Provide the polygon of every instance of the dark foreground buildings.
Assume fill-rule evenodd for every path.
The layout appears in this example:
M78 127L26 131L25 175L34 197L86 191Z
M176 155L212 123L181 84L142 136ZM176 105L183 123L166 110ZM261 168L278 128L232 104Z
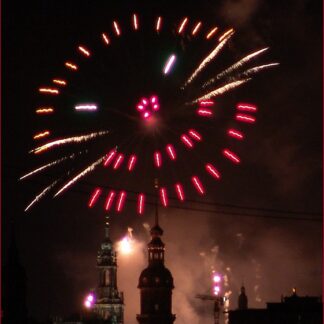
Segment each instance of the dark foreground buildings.
M140 309L140 313L137 317L139 324L172 324L175 320L175 316L172 312L172 291L174 287L173 282L173 278L170 271L164 266L164 253L165 251L164 244L161 239L163 231L158 224L158 218L156 213L156 225L150 230L151 240L148 245L148 267L142 271L139 280L138 287L140 290L140 296L141 302Z
M295 289L290 297L283 297L280 303L267 303L267 309L247 309L247 298L245 294L245 290L241 290L241 294L239 297L239 307L237 310L229 311L229 324L322 324L322 310L323 310L321 298L317 297L301 297L297 295Z

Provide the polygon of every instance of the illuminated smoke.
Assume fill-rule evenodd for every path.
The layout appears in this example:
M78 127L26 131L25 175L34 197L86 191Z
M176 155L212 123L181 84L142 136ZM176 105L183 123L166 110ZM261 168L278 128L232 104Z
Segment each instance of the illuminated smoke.
M101 157L93 163L87 167L77 175L69 181L55 193L54 197L58 196L60 194L67 189L72 185L85 176L89 173L95 170L96 167L104 160L105 156L103 156Z
M228 75L234 71L245 65L247 63L252 59L257 56L263 53L269 49L268 47L267 47L252 53L246 56L223 71L216 76L216 77L211 79L205 83L202 87L204 88L209 85L222 78Z
M232 82L228 83L227 84L212 91L198 98L191 102L192 104L197 103L202 100L213 98L217 96L225 93L240 86L245 83L251 80L251 78L247 78L249 79L245 79Z
M134 250L134 241L132 233L133 229L129 227L128 226L128 230L126 236L122 238L118 243L117 241L117 251L122 254L124 255L128 255L132 253Z
M229 39L231 38L232 34L230 34L221 42L217 45L211 53L200 63L198 67L189 78L186 82L184 86L186 86L194 80L197 76L207 65L209 63L217 56Z
M24 211L26 212L31 207L46 195L57 183L59 181L57 180L55 181L45 188L41 193L37 195L31 203L26 207Z
M47 143L32 150L28 152L36 154L54 147L72 143L76 143L85 142L94 139L98 137L103 136L109 133L109 131L99 131L101 132L96 132L84 135L76 136L57 140Z

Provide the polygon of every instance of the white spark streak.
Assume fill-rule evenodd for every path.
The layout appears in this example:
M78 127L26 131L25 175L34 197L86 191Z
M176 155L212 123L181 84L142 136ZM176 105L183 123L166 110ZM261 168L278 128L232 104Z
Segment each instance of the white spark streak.
M228 83L227 84L212 91L198 98L191 102L191 104L197 103L202 100L206 100L212 98L213 98L226 92L238 87L243 84L251 80L251 78L247 78L247 79L240 80Z
M267 47L252 53L246 56L223 71L216 76L216 77L211 79L205 83L202 87L204 88L212 83L216 82L215 81L220 79L241 67L247 63L252 59L257 56L263 53L269 49L269 47Z
M262 65L254 67L253 67L245 71L240 75L246 77L247 77L251 75L255 74L261 71L262 70L272 67L277 66L281 63L271 63L269 64Z
M233 31L231 34L230 34L222 40L206 58L200 63L198 67L189 78L186 82L184 86L186 86L193 81L193 79L197 77L197 76L206 66L209 63L215 58L222 49L224 46L234 33Z
M71 143L78 143L87 141L95 138L99 136L103 136L110 132L108 131L99 131L101 132L96 132L84 135L77 136L61 139L56 140L51 142L49 142L30 151L28 152L36 154L53 147Z
M104 155L97 160L86 168L73 178L69 181L55 193L54 197L58 196L60 194L73 184L86 175L91 172L94 171L97 166L102 163L102 162L106 156L107 155Z
M44 189L41 193L37 195L33 201L26 207L24 211L25 211L25 212L43 197L45 196L47 192L51 190L56 184L58 181L59 180L55 180L54 182Z
M74 159L77 154L74 153L69 156L66 156L51 162L36 169L20 177L19 180L22 180L39 172L43 170L61 163L62 162L69 159ZM83 153L81 152L77 153L79 154Z

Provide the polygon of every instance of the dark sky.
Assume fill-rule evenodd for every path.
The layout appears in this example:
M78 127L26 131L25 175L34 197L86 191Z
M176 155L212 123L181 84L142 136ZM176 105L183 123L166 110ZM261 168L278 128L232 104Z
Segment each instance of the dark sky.
M62 176L58 173L51 173L22 182L17 181L20 175L48 160L34 159L27 153L33 146L31 135L44 126L33 116L34 109L39 103L38 86L49 83L53 76L64 71L62 62L75 56L75 47L82 42L90 47L117 16L123 23L135 11L146 17L168 16L171 21L179 21L183 16L200 17L210 24L236 28L236 33L228 51L231 62L254 50L267 46L272 48L260 62L280 62L280 67L262 74L248 84L221 99L221 103L225 108L240 100L249 100L258 104L257 123L248 130L248 138L238 149L243 162L238 168L228 163L224 164L224 178L220 184L209 183L206 201L263 208L322 213L322 10L320 1L292 0L281 2L255 0L190 2L185 5L175 4L170 1L142 2L126 1L23 1L13 0L3 2L3 26L2 183L3 256L5 261L11 226L15 229L21 260L26 269L28 281L28 307L30 315L43 319L51 315L66 315L79 310L84 295L96 284L95 256L103 233L102 228L104 214L101 205L89 211L86 206L92 187L96 184L107 185L104 177L92 176L57 199L46 198L27 213L23 211L27 204L53 176ZM167 265L173 273L175 282L174 310L178 317L177 323L201 323L212 314L193 297L197 293L208 292L210 267L227 274L229 282L227 289L232 291L230 308L235 308L238 290L244 280L251 307L263 307L267 301L279 301L281 294L289 294L291 287L296 286L301 295L321 295L321 254L322 230L320 222L275 219L272 212L258 211L262 218L168 209L161 212L161 224L165 231L164 241L167 245ZM100 103L107 88L112 87L116 95L123 103L137 91L145 93L149 88L151 72L147 67L132 87L124 86L136 73L129 69L132 56L131 50L120 55L117 48L109 60L125 60L120 68L100 57L93 67L97 81L90 81L84 76L78 81L65 98L63 105L82 99L95 98ZM126 323L135 323L135 313L139 310L137 279L145 264L144 248L148 238L144 223L152 224L152 210L148 207L146 215L140 217L135 214L133 205L128 205L125 212L112 218L112 238L118 241L131 226L139 249L133 256L120 257L119 287L126 292ZM75 120L68 115L62 115L51 123L57 134L66 134L104 124L102 120L89 118L84 129L82 119ZM111 180L116 186L135 190L141 184L146 192L155 172L150 169L140 182L134 177L128 182L126 177ZM184 50L184 59L189 56L188 68L192 60L195 64L209 51L203 45L196 55ZM201 159L210 159L213 146L213 136L206 143ZM185 118L182 126L170 123L170 127L191 127L192 121ZM172 86L163 83L160 93L167 94ZM197 160L193 159L185 168L195 170ZM144 42L139 50L148 55ZM116 116L110 123L121 123ZM296 216L307 218L312 216L305 214ZM120 128L127 132L128 124ZM185 207L196 207L186 202ZM154 149L151 141L147 147ZM172 170L170 176L180 171ZM117 84L110 83L113 77ZM234 211L224 207L223 211ZM167 169L164 175L168 179Z

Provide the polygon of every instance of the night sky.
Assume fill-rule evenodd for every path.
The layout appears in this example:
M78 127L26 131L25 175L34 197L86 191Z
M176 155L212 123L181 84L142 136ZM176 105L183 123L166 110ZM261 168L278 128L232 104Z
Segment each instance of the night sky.
M216 67L224 67L254 50L269 46L271 50L257 63L280 62L280 67L261 73L246 85L221 97L218 103L224 108L232 106L240 100L252 102L258 105L257 124L246 128L247 140L235 147L243 162L238 166L221 161L224 176L219 184L207 179L207 196L202 198L190 192L194 200L216 203L214 207L186 202L184 206L197 211L178 208L160 209L160 223L165 232L163 239L166 244L166 264L173 274L175 285L173 307L178 323L205 323L212 320L212 304L205 305L194 297L198 293L208 293L210 288L210 272L212 268L227 275L231 309L236 309L239 287L244 283L251 307L264 307L267 301L279 301L281 295L289 295L294 286L300 295L321 295L322 224L312 218L321 219L322 207L322 9L320 1L292 0L281 2L260 0L192 1L183 6L170 1L73 1L11 1L3 2L2 178L2 257L5 265L9 243L14 229L20 258L27 275L27 299L29 316L42 320L54 315L65 316L79 311L84 297L96 284L96 252L103 237L104 211L102 202L92 209L87 209L88 197L96 185L151 192L155 172L152 166L143 166L144 175L138 179L135 175L110 178L99 173L89 176L58 198L45 197L27 213L23 212L26 206L51 180L65 175L60 167L25 181L17 181L21 175L59 155L35 158L27 152L35 146L31 136L45 126L34 116L34 109L41 103L37 88L48 83L55 76L67 74L62 63L77 56L75 49L80 44L99 48L101 32L110 30L113 18L129 25L131 14L136 11L146 22L161 14L175 24L187 15L227 29L233 26L237 31ZM213 47L198 43L195 49L187 39L179 47L168 48L171 39L163 36L160 44L151 42L152 37L147 33L137 46L126 33L108 56L99 53L91 68L84 64L78 76L70 77L74 84L58 104L65 108L79 101L91 100L107 106L107 94L113 88L112 105L124 107L149 91L151 82L165 101L163 106L174 107L182 98L173 85L190 74L191 70ZM136 287L139 274L146 265L145 245L149 238L147 229L153 222L153 209L148 205L144 216L137 216L134 202L128 202L123 213L111 217L111 238L118 242L132 227L136 249L133 255L119 257L118 288L125 293L126 323L136 323L135 316L139 311L139 292ZM112 137L127 149L132 146L141 154L140 147L135 146L137 129L132 122L117 114L110 118L77 116L63 112L49 124L58 136L104 129L113 125L121 128ZM209 140L202 144L202 154L189 161L183 159L183 168L165 169L161 177L165 185L171 184L175 175L180 177L192 174L218 150L230 141L218 137L231 123L223 124L228 115L222 113L214 130L208 125ZM173 138L173 132L189 128L196 122L186 111L174 121L174 115L163 112L161 107L161 113L167 125L161 128L161 134L167 129L169 135L143 141L142 146L153 152L158 140L166 141ZM169 53L181 50L179 67L171 82L157 82L154 68L162 65ZM89 149L88 154L70 165L74 172L97 158L96 146L81 145L82 150ZM221 205L248 206L259 210L236 209ZM294 211L298 213L276 213L270 210ZM205 212L198 209L212 209L219 212ZM188 95L199 92L194 87ZM241 215L255 213L258 217ZM140 73L136 66L144 66ZM103 139L97 145L106 145ZM163 53L163 59L155 53Z

